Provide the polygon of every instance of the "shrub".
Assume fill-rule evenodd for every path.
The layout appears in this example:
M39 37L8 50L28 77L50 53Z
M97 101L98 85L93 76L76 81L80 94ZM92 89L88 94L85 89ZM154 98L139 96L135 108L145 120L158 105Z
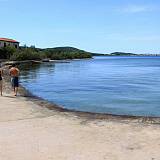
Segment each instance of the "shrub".
M30 60L39 60L47 58L55 60L70 59L90 58L93 56L89 53L75 48L69 47L62 47L46 49L42 49L36 48L33 46L29 47L25 46L24 47L20 47L17 51L14 47L9 47L1 48L0 51L0 58L3 59L8 59L17 61Z
M8 59L16 52L16 48L12 46L5 46L7 47L0 48L0 59Z
M26 49L20 50L14 53L10 58L10 60L15 60L19 61L28 60L40 60L41 58L39 53L34 51L31 50L33 49L27 48Z

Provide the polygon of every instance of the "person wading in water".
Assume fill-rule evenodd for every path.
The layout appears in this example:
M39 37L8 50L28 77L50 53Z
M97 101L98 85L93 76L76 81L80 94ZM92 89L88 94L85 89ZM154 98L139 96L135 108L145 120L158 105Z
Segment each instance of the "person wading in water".
M12 67L11 67L9 72L10 72L12 86L14 91L14 96L17 96L19 84L19 74L20 72L15 63L14 65L13 63Z

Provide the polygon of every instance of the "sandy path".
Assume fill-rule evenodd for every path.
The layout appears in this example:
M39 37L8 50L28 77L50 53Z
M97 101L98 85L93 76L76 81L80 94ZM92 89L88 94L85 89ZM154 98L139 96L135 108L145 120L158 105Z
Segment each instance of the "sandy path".
M96 120L86 121L85 119L74 116L69 113L63 114L58 114L58 112L52 111L38 105L22 97L14 98L7 95L4 97L0 97L0 160L160 160L160 125L147 125L135 123L123 123L106 120Z

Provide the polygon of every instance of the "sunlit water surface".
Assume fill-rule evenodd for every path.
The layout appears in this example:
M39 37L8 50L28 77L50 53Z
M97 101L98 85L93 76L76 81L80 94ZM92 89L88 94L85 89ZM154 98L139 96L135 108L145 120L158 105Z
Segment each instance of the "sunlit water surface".
M121 115L135 115L156 116L160 116L160 57L96 57L93 59L87 60L71 61L68 63L46 63L39 65L31 65L25 66L25 70L21 71L21 82L23 86L24 86L35 95L43 98L51 102L53 102L66 108L81 111L85 111L101 113L109 113Z

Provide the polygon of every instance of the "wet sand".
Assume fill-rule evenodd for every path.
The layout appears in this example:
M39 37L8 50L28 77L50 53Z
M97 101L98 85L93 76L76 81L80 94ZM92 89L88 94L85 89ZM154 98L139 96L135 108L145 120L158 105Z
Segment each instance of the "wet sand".
M77 112L61 109L42 100L30 97L25 97L23 92L21 90L21 95L16 98L11 95L8 83L6 83L4 96L0 98L0 160L54 160L160 160L160 125L155 122L159 123L159 119L130 117L126 117L106 115L101 115Z

